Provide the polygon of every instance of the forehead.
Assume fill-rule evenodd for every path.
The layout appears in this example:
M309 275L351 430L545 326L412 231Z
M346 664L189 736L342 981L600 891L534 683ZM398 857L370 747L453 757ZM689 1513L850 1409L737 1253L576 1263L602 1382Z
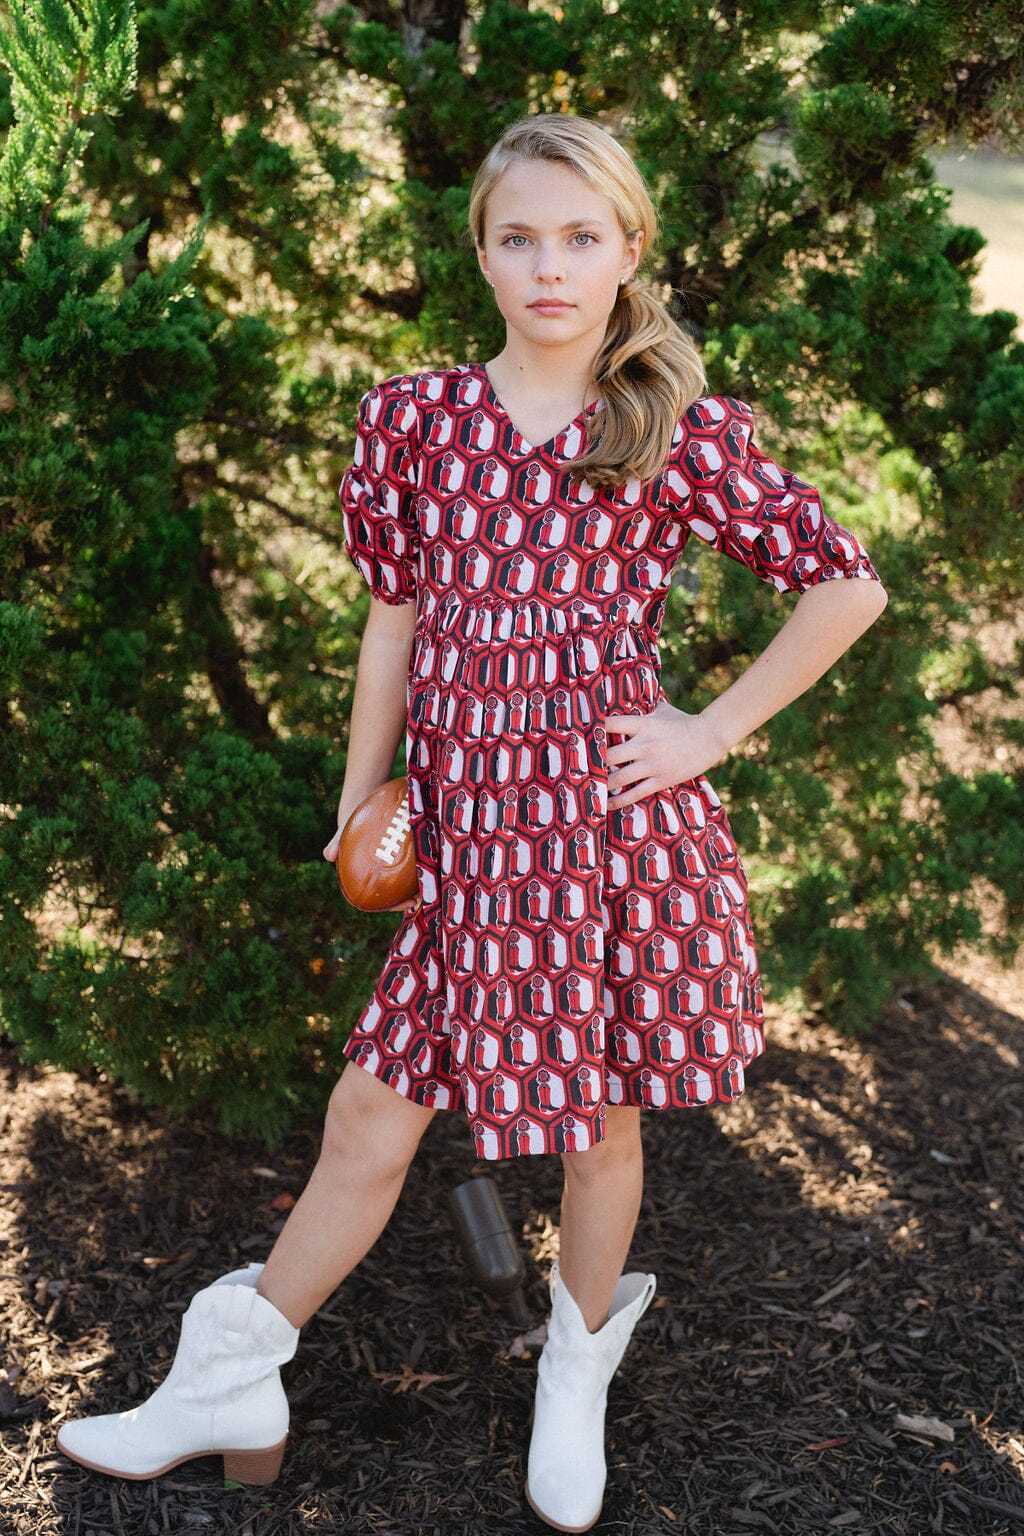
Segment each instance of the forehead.
M517 156L504 170L489 195L486 213L487 227L493 228L504 220L534 226L553 224L560 228L572 222L597 221L617 227L620 221L611 200L568 166L557 162L528 160Z

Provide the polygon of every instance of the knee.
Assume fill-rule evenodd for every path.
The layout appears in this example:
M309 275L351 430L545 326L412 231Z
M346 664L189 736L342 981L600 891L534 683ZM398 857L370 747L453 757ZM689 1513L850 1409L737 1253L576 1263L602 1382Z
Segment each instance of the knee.
M640 1129L640 1113L638 1109L620 1107L607 1112L605 1138L585 1151L561 1154L566 1181L585 1186L594 1185L607 1178L618 1178L625 1174L642 1172L643 1156Z
M325 1118L321 1155L365 1165L368 1178L391 1179L404 1177L432 1112L412 1103L355 1065L348 1065L330 1095Z

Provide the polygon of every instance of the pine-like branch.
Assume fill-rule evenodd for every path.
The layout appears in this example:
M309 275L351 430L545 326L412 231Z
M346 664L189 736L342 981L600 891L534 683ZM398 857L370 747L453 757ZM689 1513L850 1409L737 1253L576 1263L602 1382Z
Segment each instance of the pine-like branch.
M15 123L0 158L0 209L26 227L44 231L88 140L87 120L97 112L114 113L136 80L137 35L132 0L80 0L78 7L65 0L8 0L7 15L0 14L0 57L11 75Z

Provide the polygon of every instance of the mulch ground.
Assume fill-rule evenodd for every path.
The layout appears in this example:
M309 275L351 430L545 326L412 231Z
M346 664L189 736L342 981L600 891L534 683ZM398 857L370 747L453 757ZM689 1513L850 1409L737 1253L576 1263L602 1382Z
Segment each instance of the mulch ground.
M772 1016L769 1053L750 1070L748 1095L725 1109L644 1116L648 1186L629 1267L656 1271L659 1295L638 1328L610 1395L607 1502L596 1532L707 1536L999 1535L1024 1531L1022 1194L1024 1017L1006 1010L1009 978L961 971L906 993L861 1041L842 1038L825 1025ZM447 1212L447 1191L475 1171L493 1175L526 1253L531 1330L544 1323L547 1267L556 1250L560 1168L555 1157L478 1165L461 1117L436 1116L384 1238L305 1330L286 1377L293 1427L280 1480L268 1489L225 1487L218 1460L195 1461L151 1483L131 1483L86 1472L54 1453L54 1433L63 1419L138 1403L167 1371L188 1296L227 1269L265 1255L315 1157L320 1126L306 1126L275 1153L198 1127L169 1127L107 1084L22 1066L0 1052L3 1354L0 1358L0 1530L4 1536L207 1534L217 1536L311 1536L342 1531L381 1536L541 1536L521 1494L537 1349L508 1309L478 1292L460 1255Z

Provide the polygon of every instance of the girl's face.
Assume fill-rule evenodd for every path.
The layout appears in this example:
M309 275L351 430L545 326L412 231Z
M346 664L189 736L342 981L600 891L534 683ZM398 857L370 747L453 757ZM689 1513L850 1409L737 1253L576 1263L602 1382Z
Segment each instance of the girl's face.
M496 302L510 329L532 344L560 346L592 334L599 347L622 280L632 275L639 260L643 239L642 232L627 240L613 203L564 164L516 158L509 164L493 188L486 205L484 242L476 247L481 269L493 286Z

